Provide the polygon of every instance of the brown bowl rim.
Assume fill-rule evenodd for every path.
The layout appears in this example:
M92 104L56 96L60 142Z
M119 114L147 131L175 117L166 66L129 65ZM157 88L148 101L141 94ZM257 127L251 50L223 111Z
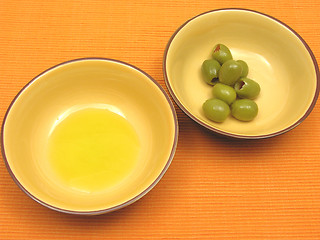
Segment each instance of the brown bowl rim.
M170 94L180 109L191 119L202 126L215 133L228 137L240 139L263 139L272 137L280 135L289 131L296 127L305 120L312 111L316 103L319 94L320 78L319 68L315 57L311 49L305 41L296 31L286 24L276 18L264 13L254 10L242 8L222 8L204 12L191 18L185 22L179 27L177 29L170 38L165 48L163 59L163 71L165 83ZM290 126L286 128L276 132L268 134L258 135L244 135L229 133L225 131L217 129L208 124L204 123L194 116L191 112L186 109L174 92L169 81L166 68L167 57L170 46L175 37L187 24L195 19L204 15L209 14L216 12L220 12L222 11L244 11L253 13L261 15L270 19L280 24L286 28L290 31L302 42L309 54L313 62L316 74L316 78L317 82L316 90L312 101L308 109L303 116Z
M35 77L30 81L19 91L10 104L5 114L2 125L1 130L1 150L4 162L7 169L9 173L13 180L20 189L27 195L32 199L42 205L48 208L59 212L77 215L98 215L115 211L125 207L135 202L144 196L155 187L155 185L159 182L166 172L170 165L173 159L177 147L178 137L178 122L176 112L173 104L168 95L162 86L153 78L148 74L139 68L131 64L118 60L109 58L97 57L87 57L85 58L81 58L69 60L55 65L47 69ZM157 178L143 191L134 197L129 200L125 202L109 208L99 210L87 211L77 211L60 208L47 203L41 200L28 191L23 185L15 176L11 168L5 153L4 140L4 130L7 117L12 107L21 94L25 89L39 78L51 70L61 66L75 62L87 61L98 60L116 63L129 67L130 67L146 76L150 80L158 87L163 94L167 101L170 107L172 114L174 122L174 139L170 154L166 164Z

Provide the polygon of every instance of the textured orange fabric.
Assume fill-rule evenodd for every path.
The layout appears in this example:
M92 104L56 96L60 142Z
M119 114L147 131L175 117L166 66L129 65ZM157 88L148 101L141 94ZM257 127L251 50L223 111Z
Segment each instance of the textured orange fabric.
M286 134L266 140L250 141L224 139L210 133L192 121L176 107L180 126L178 147L172 164L163 178L155 188L139 201L119 211L104 215L91 217L80 217L59 213L48 209L31 200L14 184L5 167L4 162L0 160L0 239L139 239L306 239L315 240L320 238L320 100L313 111L301 125ZM133 0L58 0L52 1L0 0L0 115L1 121L7 108L19 89L40 72L60 62L81 57L105 57L117 59L133 64L150 74L165 88L162 67L163 52L167 42L174 31L189 18L209 10L228 7L237 7L253 9L273 16L289 25L299 33L309 45L320 64L320 2L313 0L255 1L245 0L233 1L171 0L155 1Z

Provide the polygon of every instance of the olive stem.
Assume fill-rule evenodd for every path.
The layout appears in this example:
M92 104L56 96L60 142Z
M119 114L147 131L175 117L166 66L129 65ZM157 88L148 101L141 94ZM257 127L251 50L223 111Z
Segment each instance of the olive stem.
M239 90L242 89L242 88L245 84L244 80L243 82L242 80L239 85Z
M220 44L218 44L214 51L215 52L219 51L220 49Z

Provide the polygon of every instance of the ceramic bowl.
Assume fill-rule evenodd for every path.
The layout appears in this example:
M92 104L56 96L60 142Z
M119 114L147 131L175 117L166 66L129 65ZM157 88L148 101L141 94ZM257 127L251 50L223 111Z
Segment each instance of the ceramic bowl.
M310 113L315 105L319 92L319 70L315 57L306 42L291 28L273 17L254 11L243 9L220 9L201 14L185 22L173 35L169 41L165 50L163 62L163 68L165 81L170 93L177 104L191 119L210 130L216 133L235 138L255 139L272 137L286 132L292 129L302 122ZM212 87L204 82L201 70L201 65L204 60L212 58L213 47L220 42L229 47L235 60L240 59L246 61L249 67L248 77L259 83L261 87L261 93L255 101L259 108L259 113L253 121L247 122L241 122L230 116L222 123L216 123L207 119L202 110L202 104L208 99L212 97L211 92Z
M78 59L66 62L49 69L37 76L20 91L11 104L5 116L2 127L2 151L5 163L12 177L18 186L31 198L49 208L63 212L88 215L99 214L116 210L126 206L138 200L153 188L165 173L172 161L177 143L178 131L177 119L174 108L169 98L161 86L146 73L131 65L116 60L96 58ZM54 127L59 126L59 122L70 114L87 108L107 110L127 122L135 133L139 142L139 147L136 153L137 160L128 174L114 184L95 191L85 191L69 186L68 183L62 181L54 171L48 155L48 147L50 136ZM120 147L114 150L112 154L122 154L129 150L119 142ZM114 135L109 135L104 132L102 137L110 143L118 139L108 139ZM121 166L126 166L126 159L121 159ZM90 162L84 167L89 169L92 167ZM123 130L115 128L110 131L118 131ZM95 147L95 144L91 142L90 148ZM105 172L104 174L117 174ZM91 181L96 181L94 177Z

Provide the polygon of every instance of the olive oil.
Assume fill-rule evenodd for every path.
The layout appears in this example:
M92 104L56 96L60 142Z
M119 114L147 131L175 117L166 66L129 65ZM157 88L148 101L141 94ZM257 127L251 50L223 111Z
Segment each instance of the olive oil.
M48 145L49 161L52 169L56 176L63 184L76 190L89 193L94 192L101 191L107 188L113 187L120 183L124 179L129 176L135 167L137 162L140 146L139 138L132 125L122 116L107 109L95 108L84 108L70 114L57 124L50 135Z

